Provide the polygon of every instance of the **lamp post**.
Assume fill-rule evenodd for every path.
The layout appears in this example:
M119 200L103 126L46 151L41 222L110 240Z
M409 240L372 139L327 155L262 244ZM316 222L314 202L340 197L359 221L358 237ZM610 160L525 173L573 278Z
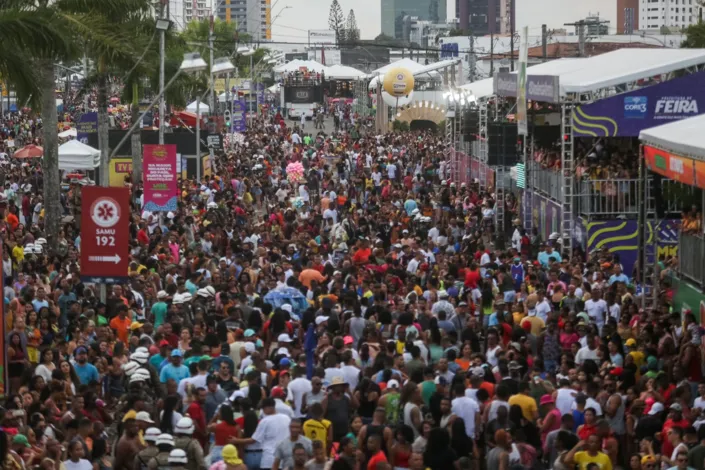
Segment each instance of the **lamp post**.
M112 159L143 120L144 117L149 110L154 107L164 94L167 89L174 83L181 73L196 73L207 69L207 64L198 53L189 53L184 55L184 60L175 75L161 89L158 95L149 105L132 125L125 135L112 151L110 157Z
M162 0L160 16L156 22L156 28L160 33L160 65L159 84L160 90L165 89L165 33L169 28L171 23L168 19L164 18L165 1ZM164 145L164 121L165 123L166 106L164 94L161 93L159 103L159 127L158 131L159 135L159 144Z

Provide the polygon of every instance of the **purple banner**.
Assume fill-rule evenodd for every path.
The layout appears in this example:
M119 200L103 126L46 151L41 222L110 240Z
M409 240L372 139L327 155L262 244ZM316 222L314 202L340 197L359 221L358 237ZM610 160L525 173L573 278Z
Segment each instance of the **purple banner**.
M77 133L77 140L82 143L88 144L89 134L97 134L98 130L98 121L97 112L89 112L81 115L76 127Z
M246 113L247 115L247 105L244 99L234 100L233 103L231 121L231 132L245 132L247 128Z
M590 104L581 106L573 111L573 132L576 137L638 137L641 130L702 114L705 109L705 88L702 84L705 79L705 71L703 71L637 90L619 95Z
M265 103L265 85L262 83L257 83L255 87L258 107L263 104Z
M525 191L522 206L522 215L524 227L529 226L538 228L538 233L542 241L547 241L553 232L561 233L562 209L559 203L542 196L531 191ZM583 220L579 218L575 218L573 225L573 247L581 247L584 251L586 247L586 230Z

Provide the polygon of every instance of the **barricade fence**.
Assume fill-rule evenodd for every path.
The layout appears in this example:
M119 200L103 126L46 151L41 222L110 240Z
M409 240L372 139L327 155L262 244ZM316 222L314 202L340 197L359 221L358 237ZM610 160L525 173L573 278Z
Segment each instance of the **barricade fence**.
M702 234L689 234L681 232L679 238L678 256L679 264L679 274L702 288L705 281L705 242Z
M479 180L480 186L484 189L490 189L495 187L495 171L488 165L482 162L476 157L472 157L463 152L451 150L451 174L458 179L457 183L463 183L470 184L475 180Z

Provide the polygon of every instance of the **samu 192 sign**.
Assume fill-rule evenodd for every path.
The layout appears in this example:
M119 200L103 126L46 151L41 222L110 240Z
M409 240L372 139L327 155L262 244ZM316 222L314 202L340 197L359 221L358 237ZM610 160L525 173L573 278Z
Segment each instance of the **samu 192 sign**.
M82 191L81 246L81 277L84 282L101 283L106 283L110 284L123 282L128 278L129 228L130 213L129 200L129 189L124 188L85 186Z

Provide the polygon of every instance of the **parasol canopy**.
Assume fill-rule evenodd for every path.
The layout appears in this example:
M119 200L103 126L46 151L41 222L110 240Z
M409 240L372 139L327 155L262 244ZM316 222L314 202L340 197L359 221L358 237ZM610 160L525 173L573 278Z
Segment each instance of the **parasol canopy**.
M43 148L34 144L30 144L20 149L13 154L13 157L18 159L31 158L37 158L43 156Z

